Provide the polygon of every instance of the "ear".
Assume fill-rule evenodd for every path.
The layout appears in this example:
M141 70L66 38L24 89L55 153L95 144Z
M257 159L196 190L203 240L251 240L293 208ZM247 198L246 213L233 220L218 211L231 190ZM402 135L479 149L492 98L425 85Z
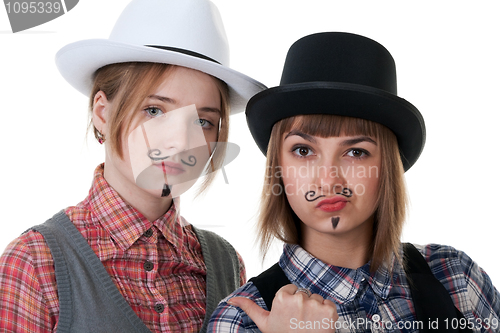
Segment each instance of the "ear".
M107 132L108 121L108 117L110 108L110 103L107 99L106 94L102 91L98 91L94 97L93 104L92 121L95 128L105 136Z

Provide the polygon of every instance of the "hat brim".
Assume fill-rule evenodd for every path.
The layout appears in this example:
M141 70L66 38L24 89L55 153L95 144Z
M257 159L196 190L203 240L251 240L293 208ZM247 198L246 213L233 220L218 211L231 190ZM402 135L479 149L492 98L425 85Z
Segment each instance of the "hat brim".
M170 64L198 70L224 81L229 87L231 114L242 112L247 102L252 96L266 88L266 87L257 81L241 73L224 66L216 62L174 51L145 46L137 46L104 39L91 39L73 43L65 46L56 55L56 64L63 77L75 88L87 96L91 93L94 73L100 68L113 63L134 62L149 62Z
M307 82L285 85L271 88L257 94L249 100L246 110L246 117L251 134L262 152L266 155L272 127L278 120L298 115L321 114L328 114L360 118L380 123L393 131L397 138L404 169L406 171L414 164L422 152L425 142L425 126L423 118L418 109L406 100L385 91L371 87L345 83L325 82Z

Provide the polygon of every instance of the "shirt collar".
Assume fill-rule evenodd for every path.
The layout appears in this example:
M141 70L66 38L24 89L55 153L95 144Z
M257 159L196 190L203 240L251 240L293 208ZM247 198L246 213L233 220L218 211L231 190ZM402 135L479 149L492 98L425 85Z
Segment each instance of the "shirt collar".
M391 281L392 277L389 270L385 266L381 266L376 272L370 275L370 262L357 269L351 269L329 265L314 257L298 245L290 244L285 244L283 253L279 263L285 274L292 283L300 287L305 288L324 297L333 298L337 304L341 304L352 301L356 296L362 284L366 281L371 287L376 295L385 300L388 296L392 285Z
M186 235L183 227L187 223L180 217L178 209L179 205L179 200L175 199L167 212L152 223L148 220L136 209L125 202L121 197L107 182L104 177L104 164L100 164L95 170L93 183L86 200L88 204L92 217L93 221L101 224L104 229L108 232L121 250L127 250L143 234L149 229L155 226L172 245L177 248L181 247L184 243L183 239Z

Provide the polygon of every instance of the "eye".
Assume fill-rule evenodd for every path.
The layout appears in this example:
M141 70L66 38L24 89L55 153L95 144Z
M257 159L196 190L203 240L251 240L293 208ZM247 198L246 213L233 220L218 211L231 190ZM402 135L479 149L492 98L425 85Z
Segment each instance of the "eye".
M213 127L214 125L209 121L208 120L199 118L195 120L195 124L201 126L203 128L207 129Z
M155 117L161 116L163 113L163 112L160 108L156 107L149 107L145 109L145 110L149 116L154 118Z
M349 150L346 155L357 159L361 159L370 155L366 150L357 148L353 148Z
M292 147L292 153L296 155L301 158L307 157L313 155L313 151L309 147L303 146Z

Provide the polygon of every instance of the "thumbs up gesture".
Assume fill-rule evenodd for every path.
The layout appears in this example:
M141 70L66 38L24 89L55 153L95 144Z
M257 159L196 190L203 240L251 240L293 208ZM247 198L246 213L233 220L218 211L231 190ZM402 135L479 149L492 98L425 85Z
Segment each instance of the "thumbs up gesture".
M335 332L335 322L338 318L336 307L332 301L324 299L318 294L311 294L306 290L290 284L283 287L277 292L272 304L272 311L266 311L247 298L239 297L232 298L227 302L234 306L241 308L254 322L263 333L299 332Z

